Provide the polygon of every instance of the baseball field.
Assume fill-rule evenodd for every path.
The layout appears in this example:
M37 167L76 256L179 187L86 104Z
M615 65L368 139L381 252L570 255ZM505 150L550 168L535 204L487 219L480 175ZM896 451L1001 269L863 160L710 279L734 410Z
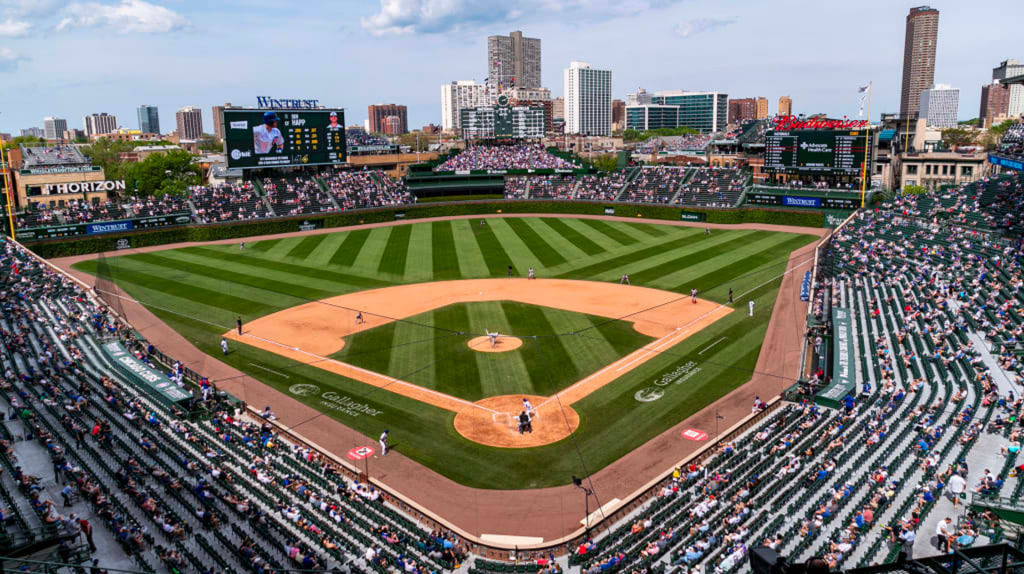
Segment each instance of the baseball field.
M185 247L80 261L75 268L116 284L203 351L364 434L369 446L388 428L392 449L464 485L492 489L527 489L567 484L572 476L596 472L751 378L790 252L815 241L816 236L749 229L720 230L589 219L526 217L434 221L246 242ZM515 432L523 397L532 402L533 434ZM241 335L234 331L238 317L244 322ZM222 355L222 338L228 341L230 353ZM315 417L292 428L318 424Z

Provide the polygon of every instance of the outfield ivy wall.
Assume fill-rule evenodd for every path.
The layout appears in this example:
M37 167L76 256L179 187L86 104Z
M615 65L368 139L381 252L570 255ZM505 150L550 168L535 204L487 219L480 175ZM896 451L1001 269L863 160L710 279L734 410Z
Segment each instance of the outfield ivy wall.
M341 228L355 225L427 218L492 214L560 214L611 215L641 219L679 221L682 213L704 213L707 223L722 224L756 223L819 228L824 226L824 212L803 210L753 209L707 209L639 204L565 201L523 201L441 202L293 217L218 224L194 225L151 231L138 231L122 234L109 234L25 243L29 248L42 257L51 258L88 254L115 250L119 247L132 248L187 242L202 242L277 234L299 231L299 225L307 221L319 228Z

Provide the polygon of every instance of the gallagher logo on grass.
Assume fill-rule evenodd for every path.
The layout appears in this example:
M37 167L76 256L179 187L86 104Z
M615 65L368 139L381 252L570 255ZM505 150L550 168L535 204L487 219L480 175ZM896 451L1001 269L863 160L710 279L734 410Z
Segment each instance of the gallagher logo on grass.
M289 392L298 396L312 396L320 394L320 389L316 385L308 384L296 384L289 387Z
M639 402L652 402L661 398L665 393L665 387L672 384L681 384L701 371L696 362L690 361L664 374L653 382L653 386L644 388L636 392L634 396L635 400Z

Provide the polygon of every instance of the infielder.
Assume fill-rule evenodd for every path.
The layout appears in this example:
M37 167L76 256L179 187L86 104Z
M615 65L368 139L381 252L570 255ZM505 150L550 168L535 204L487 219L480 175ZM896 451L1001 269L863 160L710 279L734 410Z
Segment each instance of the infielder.
M357 314L355 318L355 324L361 324L365 323L365 321L361 312L362 311L357 311Z
M387 452L387 444L388 440L389 430L386 429L380 436L379 442L381 449L381 457L386 456Z
M623 274L621 278L620 279L620 284L631 285L630 280L628 274Z
M535 276L534 270L531 266L528 270L528 279L533 279L537 278Z
M694 304L698 303L697 302L697 296L698 290L694 288L695 289L691 289L691 302Z
M754 300L750 300L748 304L749 310L749 316L752 317L753 315L755 303Z

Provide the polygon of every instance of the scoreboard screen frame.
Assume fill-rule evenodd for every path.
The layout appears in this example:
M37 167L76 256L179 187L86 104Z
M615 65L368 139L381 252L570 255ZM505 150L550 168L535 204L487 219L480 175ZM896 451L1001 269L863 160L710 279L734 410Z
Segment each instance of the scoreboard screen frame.
M256 169L332 165L347 164L347 152L344 116L344 108L330 108L306 110L278 109L247 109L223 109L222 129L227 167L231 169ZM257 153L254 130L264 124L263 118L266 112L273 112L278 116L277 128L281 133L283 142L280 146L272 145L269 152ZM336 115L336 128L332 128L331 113ZM337 147L327 148L333 138Z
M766 134L764 171L775 174L817 174L857 176L862 174L864 168L863 161L872 162L871 132L867 128L857 130L771 130ZM774 144L775 138L793 138L792 149L785 145L778 153L780 161L784 154L791 154L789 165L770 162L773 151L779 147ZM836 167L842 158L837 158L839 151L841 139L849 142L849 153L853 156L849 168ZM828 157L828 161L809 161L801 162L801 153L808 155L814 154L816 160L824 156ZM813 152L815 146L828 146L829 152ZM802 152L796 148L808 150Z

